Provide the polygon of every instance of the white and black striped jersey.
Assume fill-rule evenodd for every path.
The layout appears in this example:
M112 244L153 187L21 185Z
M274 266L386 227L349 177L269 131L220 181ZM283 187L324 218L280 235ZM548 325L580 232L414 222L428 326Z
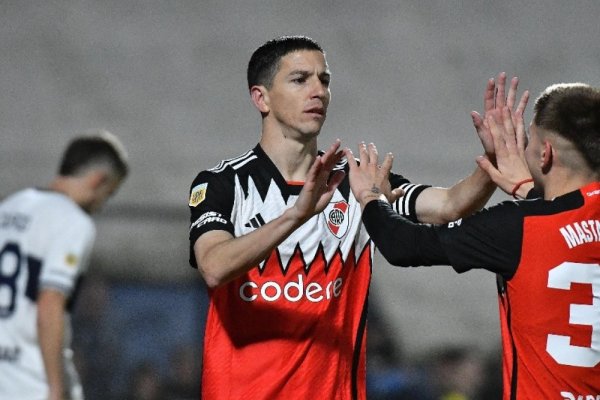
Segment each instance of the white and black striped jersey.
M360 205L352 195L347 175L324 211L316 215L295 231L255 268L230 283L209 291L210 300L205 333L202 387L204 399L235 399L310 398L313 389L318 388L320 398L342 398L353 399L365 397L365 330L367 297L371 274L373 247L361 220ZM251 150L238 157L222 161L215 167L201 172L192 183L190 191L190 264L197 267L192 246L203 233L213 230L225 230L238 237L249 233L279 216L295 202L302 188L302 183L286 182L276 167L258 144ZM413 219L417 195L427 186L411 184L400 175L391 175L392 186L405 188L407 195L394 206ZM349 171L344 159L334 169Z

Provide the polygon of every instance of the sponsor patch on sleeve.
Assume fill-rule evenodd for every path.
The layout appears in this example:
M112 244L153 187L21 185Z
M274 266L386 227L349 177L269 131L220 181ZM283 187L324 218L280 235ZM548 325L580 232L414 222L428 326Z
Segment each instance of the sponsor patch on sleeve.
M227 221L224 219L222 214L210 211L203 214L191 225L190 230L192 230L199 227L209 223L216 222L223 224L227 224Z
M196 186L192 189L189 201L189 206L195 207L201 203L205 200L208 183L203 183L201 184Z

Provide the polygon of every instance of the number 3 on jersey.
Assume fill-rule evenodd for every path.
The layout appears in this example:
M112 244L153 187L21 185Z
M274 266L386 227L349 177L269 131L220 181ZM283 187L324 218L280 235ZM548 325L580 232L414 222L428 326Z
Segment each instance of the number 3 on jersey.
M14 313L17 302L17 281L22 269L22 263L24 255L22 255L19 246L14 243L7 243L0 251L0 318L8 318ZM28 273L27 281L25 289L25 295L34 302L37 296L37 285L41 264L38 260L31 257L26 257Z
M571 337L551 334L547 338L546 350L559 364L583 367L594 367L600 363L600 265L565 262L549 271L548 287L557 289L570 290L571 283L591 284L593 296L592 304L571 304L569 314L569 324L587 325L592 327L591 347L574 346L570 345Z

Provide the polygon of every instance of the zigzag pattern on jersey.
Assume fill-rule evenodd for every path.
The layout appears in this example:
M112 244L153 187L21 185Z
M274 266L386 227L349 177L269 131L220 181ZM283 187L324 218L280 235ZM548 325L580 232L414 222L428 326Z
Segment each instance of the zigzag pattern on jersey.
M293 255L285 265L280 256L278 249L275 249L267 259L260 264L259 269L259 274L262 275L265 270L269 268L278 268L284 277L290 269L295 271L302 269L307 277L314 270L313 274L317 274L322 270L326 276L332 266L341 265L340 269L346 267L352 267L356 268L359 265L363 265L365 256L371 258L371 242L369 241L361 250L358 257L355 258L354 245L345 261L342 251L338 248L332 258L327 260L322 244L320 244L317 252L310 263L306 263L301 247L297 245ZM366 265L372 265L369 261Z
M302 255L302 263L310 265L319 252L330 258L338 251L347 258L351 250L356 251L355 246L362 249L367 243L357 243L351 242L353 234L349 233L350 237L344 240L333 237L329 231L324 213L319 213L289 235L287 239L277 247L278 258L283 268L287 268L290 263L289 259L298 253ZM236 190L243 190L244 203L238 203L235 218L241 221L237 225L245 226L250 219L256 216L256 212L259 211L264 221L268 222L280 216L283 209L291 207L297 196L284 195L280 188L274 180L270 180L268 188L259 188L252 177L247 177L245 189L241 177L235 176L235 182ZM341 194L337 193L332 201L344 200ZM357 210L359 204L352 200L353 210ZM248 233L251 228L247 227L248 230L240 233ZM250 210L251 215L244 215ZM236 197L242 195L239 191ZM350 218L349 213L345 218Z

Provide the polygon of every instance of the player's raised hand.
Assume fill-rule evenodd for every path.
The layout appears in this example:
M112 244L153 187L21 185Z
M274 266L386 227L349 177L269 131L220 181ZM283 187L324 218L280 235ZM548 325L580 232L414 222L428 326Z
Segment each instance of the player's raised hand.
M307 220L324 209L332 198L336 189L343 179L345 174L343 171L336 171L332 176L331 173L335 165L340 161L344 154L340 149L340 139L336 139L335 141L325 153L317 157L313 163L308 173L304 185L294 206L299 216L303 220Z
M496 166L487 158L483 156L477 158L478 165L487 172L492 180L504 191L514 197L518 196L523 198L532 186L531 181L531 175L525 159L525 149L526 143L524 122L522 117L514 119L510 107L506 106L501 109L501 119L496 118L492 115L487 116L484 121L485 129L490 132L496 152ZM516 194L516 190L522 191ZM516 120L516 125L512 122Z
M496 79L490 78L487 83L484 93L484 114L483 118L476 110L471 112L473 124L484 148L485 153L489 160L493 163L495 162L495 155L494 142L491 133L484 123L484 119L491 115L498 120L502 120L502 108L507 107L511 110L511 116L513 120L513 125L517 127L518 119L522 119L527 104L529 99L529 91L524 91L515 109L519 81L519 77L512 77L507 95L505 89L507 76L505 72L500 72Z
M356 160L351 150L347 149L344 150L349 166L349 178L351 189L356 199L360 202L363 208L370 200L379 199L393 201L403 194L400 188L392 191L389 180L389 176L393 162L393 154L387 153L381 165L379 164L377 147L372 142L368 146L362 143L359 146L359 161Z

